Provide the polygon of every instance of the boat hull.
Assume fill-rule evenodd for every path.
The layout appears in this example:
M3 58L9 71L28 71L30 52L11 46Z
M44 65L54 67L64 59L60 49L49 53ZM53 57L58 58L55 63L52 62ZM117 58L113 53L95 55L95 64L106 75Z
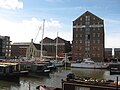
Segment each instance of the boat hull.
M106 64L99 63L91 64L79 63L71 63L71 67L74 68L81 68L94 69L107 69L108 67L108 65Z
M20 78L20 74L18 73L9 73L7 74L0 74L0 80L8 81L15 82L19 82Z
M29 75L29 71L27 70L25 71L20 71L20 76L23 77L27 77Z
M73 73L69 73L71 74L68 74L66 79L62 79L62 90L68 90L69 87L69 90L120 90L120 86L119 83L113 80L98 79L96 79L89 77L81 77L77 76L77 78Z
M44 76L49 77L50 74L48 73L36 72L29 72L28 76L26 77L38 78L41 76Z

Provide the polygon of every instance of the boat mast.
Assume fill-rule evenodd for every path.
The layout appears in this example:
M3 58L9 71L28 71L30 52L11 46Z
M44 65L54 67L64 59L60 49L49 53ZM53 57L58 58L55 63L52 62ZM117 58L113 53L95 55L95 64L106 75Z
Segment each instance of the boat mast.
M57 48L58 42L58 31L57 33L56 44L56 61L58 56L57 54L57 50L58 46Z
M45 19L43 19L43 24L42 35L41 48L41 53L40 60L42 60L43 55L42 50L43 52L43 40L44 34L44 30L45 24L44 26L45 22Z
M35 42L39 33L41 29L41 26L40 26L36 36L34 40L34 42Z

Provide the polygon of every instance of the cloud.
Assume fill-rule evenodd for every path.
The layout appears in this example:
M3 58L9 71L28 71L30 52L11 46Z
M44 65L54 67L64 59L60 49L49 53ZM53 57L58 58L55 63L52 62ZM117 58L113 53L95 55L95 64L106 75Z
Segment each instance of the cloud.
M22 23L25 27L34 26L32 27L37 27L41 26L42 28L43 24L43 20L40 20L34 17L30 20L23 20ZM59 21L58 20L50 19L49 20L45 20L45 25L44 25L47 30L49 29L53 30L62 28L61 27L61 25Z
M106 37L105 47L110 48L120 48L120 42L119 37Z
M23 8L23 2L22 2L18 0L0 0L0 8L9 9L16 9Z
M119 41L120 33L119 28L120 24L119 20L111 19L105 19L105 47L116 48L116 47L120 47L120 39Z
M17 22L9 21L4 19L0 19L0 27L2 30L1 35L4 36L9 36L11 37L11 41L14 42L27 42L31 41L32 37L34 40L39 30L39 27L41 27L39 34L36 40L36 42L39 42L41 40L42 32L43 20L39 20L39 19L34 17L28 20L24 20ZM48 20L46 20L45 23L45 30L44 37L47 37L45 36L52 38L50 37L54 37L52 36L56 37L56 34L53 34L58 31L56 30L60 30L61 26L60 22L56 20L52 19ZM52 35L50 34L51 32L52 34Z
M47 28L60 29L61 27L61 26L60 22L56 20L50 19L51 20L46 20L46 26L45 24L46 28Z

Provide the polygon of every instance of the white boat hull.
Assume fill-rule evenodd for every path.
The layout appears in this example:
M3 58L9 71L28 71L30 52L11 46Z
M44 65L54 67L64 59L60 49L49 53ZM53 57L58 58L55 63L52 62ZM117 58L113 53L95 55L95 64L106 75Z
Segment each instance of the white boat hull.
M64 65L62 61L58 61L54 60L55 61L51 61L55 67L60 67Z
M53 64L57 67L59 67L63 66L63 63L62 62L56 62Z
M104 69L108 68L109 65L108 64L98 63L91 64L81 63L71 63L71 67L74 68L82 68L95 69Z

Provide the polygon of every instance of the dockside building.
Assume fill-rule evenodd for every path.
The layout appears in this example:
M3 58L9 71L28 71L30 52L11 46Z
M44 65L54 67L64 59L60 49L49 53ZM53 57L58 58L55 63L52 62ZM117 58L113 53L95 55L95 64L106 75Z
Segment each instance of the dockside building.
M75 20L73 22L73 36L72 47L73 45L72 50L72 59L74 60L86 58L90 58L94 60L95 61L101 61L103 59L104 55L104 20L95 15L88 11L87 11Z
M4 57L11 56L11 45L10 42L11 44L10 37L9 36L0 36L0 57Z

